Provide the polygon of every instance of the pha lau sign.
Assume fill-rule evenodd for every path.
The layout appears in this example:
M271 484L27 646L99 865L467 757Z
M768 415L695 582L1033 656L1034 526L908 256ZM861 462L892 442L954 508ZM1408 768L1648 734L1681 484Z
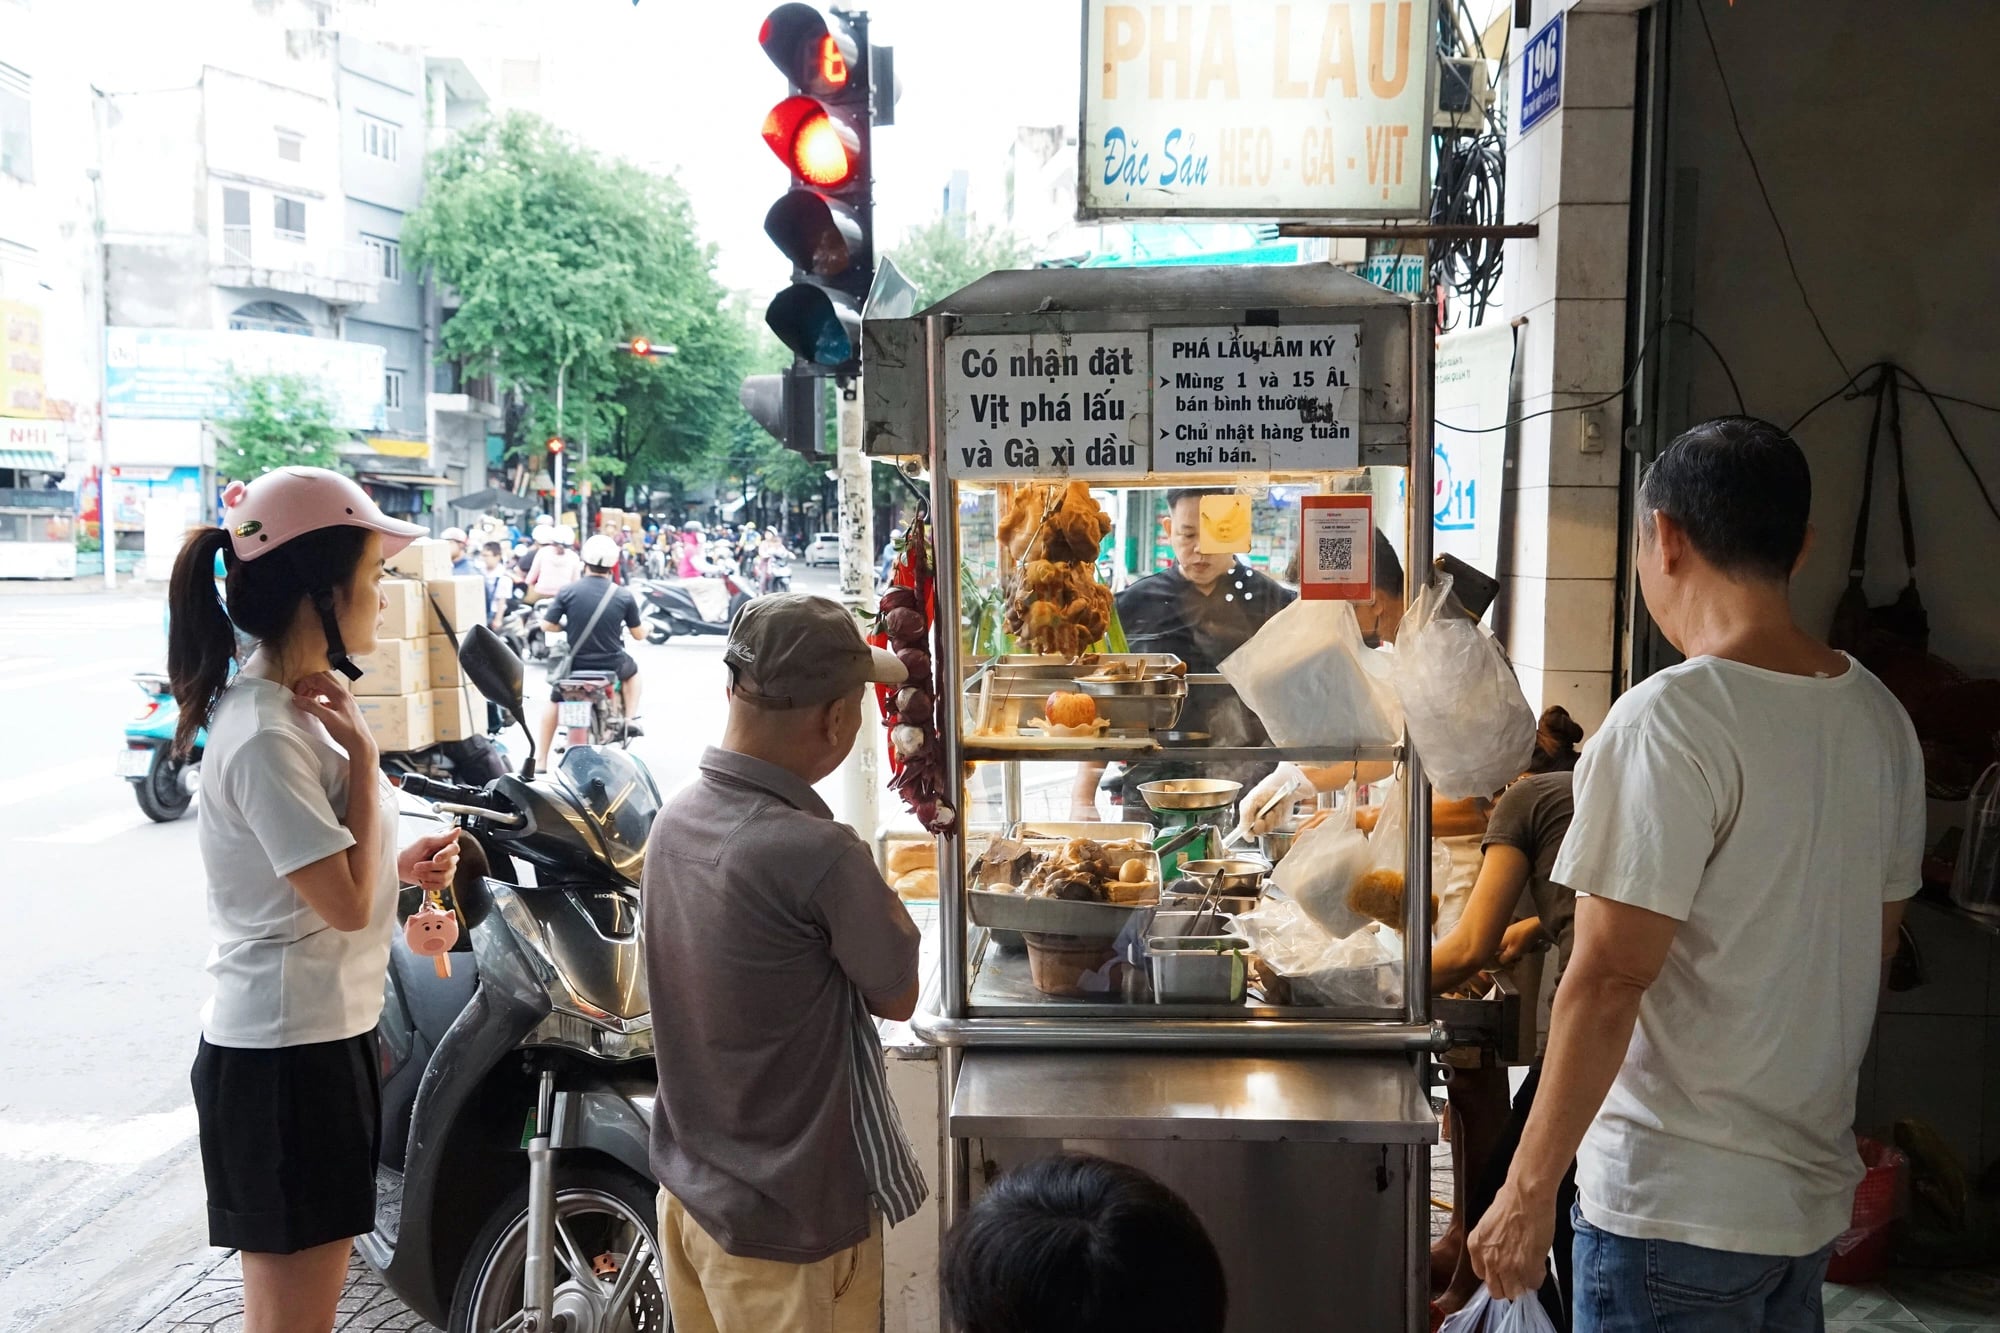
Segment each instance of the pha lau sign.
M1151 454L1143 427L1147 416L1147 339L1144 333L1077 333L1073 334L965 335L945 339L944 443L947 469L957 477L1017 478L1136 474L1150 470Z

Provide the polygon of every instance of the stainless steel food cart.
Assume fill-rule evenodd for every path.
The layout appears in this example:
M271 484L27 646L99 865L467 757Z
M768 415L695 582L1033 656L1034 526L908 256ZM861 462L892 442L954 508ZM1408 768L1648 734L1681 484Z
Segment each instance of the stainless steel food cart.
M961 646L962 503L995 479L1088 479L1093 486L1319 484L1368 465L1406 468L1405 562L1411 598L1430 569L1432 311L1326 265L1007 272L990 275L907 320L869 320L865 329L867 452L919 458L929 467L937 577L939 721L956 827L940 838L941 970L914 1025L920 1037L941 1047L942 1223L947 1228L999 1169L1061 1147L1096 1152L1146 1167L1189 1199L1219 1245L1231 1287L1231 1330L1334 1327L1419 1330L1427 1327L1429 1154L1438 1126L1428 1095L1429 1058L1449 1042L1429 998L1430 790L1408 744L1306 748L1163 745L1150 753L1213 763L1402 761L1410 836L1400 1002L1375 1007L1327 1008L1053 999L1034 990L1019 957L1000 953L967 914L967 855L994 824L967 795L973 766L996 768L1000 827L1021 819L1022 769L1039 764L1132 760L1130 745L1051 750L968 733L962 692L979 667ZM1264 449L1203 449L1209 421L1178 388L1206 383L1166 364L1197 341L1279 350L1224 372L1277 379L1287 349L1345 348L1338 386L1284 397L1305 428Z

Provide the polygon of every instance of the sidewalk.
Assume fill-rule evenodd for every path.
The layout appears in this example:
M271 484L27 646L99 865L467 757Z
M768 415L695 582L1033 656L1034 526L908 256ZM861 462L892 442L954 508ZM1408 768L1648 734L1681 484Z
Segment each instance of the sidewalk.
M239 1253L231 1251L221 1254L181 1292L139 1326L139 1333L227 1333L242 1327L243 1291ZM358 1258L350 1260L348 1280L339 1303L335 1333L436 1333L433 1327L405 1308Z

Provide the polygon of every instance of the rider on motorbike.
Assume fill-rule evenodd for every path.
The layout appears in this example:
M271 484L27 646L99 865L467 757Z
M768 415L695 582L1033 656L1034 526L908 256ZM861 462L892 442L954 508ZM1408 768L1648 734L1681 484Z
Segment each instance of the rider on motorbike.
M619 642L621 626L634 641L644 641L646 633L639 606L630 591L612 582L611 575L620 558L616 543L602 534L589 537L582 550L584 576L557 593L543 613L543 629L550 634L568 631L573 651L570 666L573 671L615 671L622 685L627 734L636 736L641 692L637 663ZM550 701L541 720L536 754L547 755L551 752L562 694L558 681L552 679ZM605 606L586 640L578 639L605 598L617 599Z

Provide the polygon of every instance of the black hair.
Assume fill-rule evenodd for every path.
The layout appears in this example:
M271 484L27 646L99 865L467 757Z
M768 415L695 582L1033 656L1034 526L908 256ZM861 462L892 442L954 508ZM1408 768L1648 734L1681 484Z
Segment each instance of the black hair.
M1226 1281L1218 1253L1198 1218L1180 1197L1145 1172L1121 1163L1083 1154L1042 1158L1002 1175L953 1229L946 1241L940 1272L953 1322L965 1333L1122 1333L1171 1329L1179 1333L1221 1333L1226 1318Z
M1391 541L1381 529L1374 529L1373 586L1376 591L1393 596L1401 600L1407 597L1404 567Z
M1227 495L1235 493L1227 488L1176 488L1168 491L1166 498L1166 504L1170 513L1181 501L1190 498Z
M1805 543L1811 504L1811 473L1804 454L1786 432L1767 421L1747 416L1725 416L1693 426L1670 443L1646 470L1639 488L1639 507L1667 515L1685 531L1692 548L1720 573L1788 581Z
M225 529L199 526L188 534L170 575L167 666L170 686L180 710L174 742L175 753L189 754L197 733L205 727L237 653L237 630L261 642L276 642L291 629L299 605L348 583L365 553L369 530L350 526L334 526L308 532L252 561L238 561ZM218 554L226 574L227 611L216 593L214 572Z
M504 557L505 552L501 542L488 540L482 544L482 552Z
M1561 705L1553 705L1543 711L1538 721L1535 749L1525 771L1532 774L1573 771L1580 757L1575 747L1584 739L1584 730Z

